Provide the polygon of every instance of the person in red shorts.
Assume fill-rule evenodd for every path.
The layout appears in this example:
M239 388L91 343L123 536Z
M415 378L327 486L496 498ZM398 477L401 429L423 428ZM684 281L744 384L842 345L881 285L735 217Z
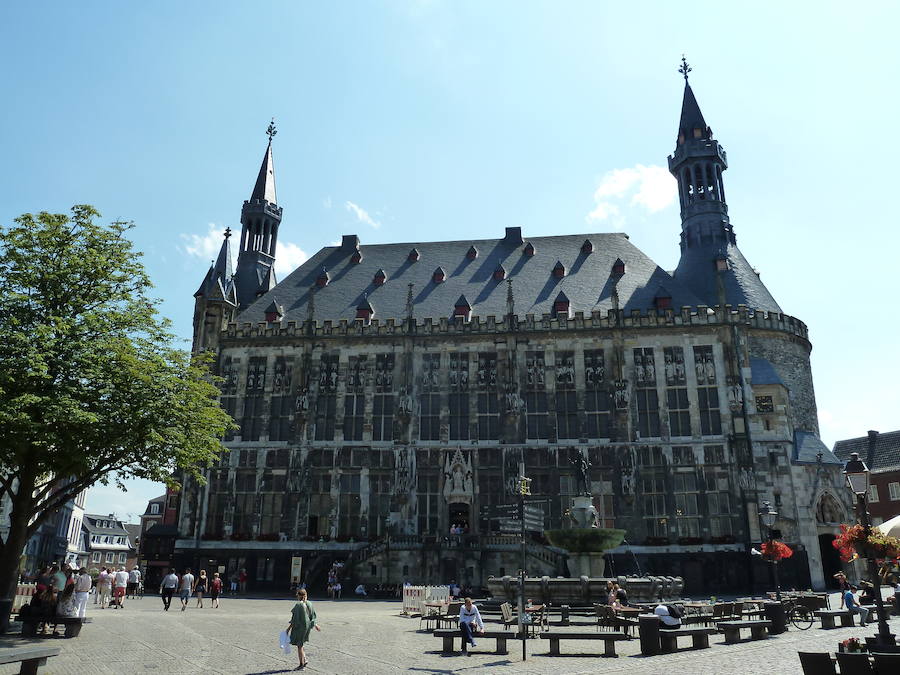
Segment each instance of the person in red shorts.
M124 608L123 602L126 592L129 576L124 567L122 567L114 574L114 603L116 608Z

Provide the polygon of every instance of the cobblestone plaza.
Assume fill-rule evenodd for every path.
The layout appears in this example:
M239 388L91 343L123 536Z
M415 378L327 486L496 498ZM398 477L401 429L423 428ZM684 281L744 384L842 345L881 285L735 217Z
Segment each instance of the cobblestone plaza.
M618 659L569 655L602 651L602 642L562 642L563 657L549 657L547 640L528 640L528 660L522 663L520 642L509 642L509 655L492 654L494 640L483 640L471 656L440 654L441 640L425 632L418 633L419 619L401 617L399 602L343 600L314 602L323 631L314 634L307 650L311 665L304 672L345 674L416 673L450 674L476 671L488 673L603 673L608 672L665 673L677 672L704 673L780 674L801 672L797 651L835 651L841 639L875 634L877 627L797 630L764 640L724 646L722 635L712 636L710 649L699 651L686 649L674 654L641 658L637 639L617 643ZM225 598L220 609L189 609L165 613L158 598L149 596L127 602L125 610L88 611L93 620L76 639L39 639L37 644L61 646L63 652L39 672L49 675L120 673L230 673L253 674L290 672L297 664L296 652L285 656L278 647L277 635L289 622L291 600ZM0 639L0 647L24 646L27 642L14 637ZM0 675L18 672L14 666L0 666ZM585 625L571 629L594 632L595 628ZM896 618L890 624L895 633L900 623ZM837 608L839 601L835 593L830 606Z

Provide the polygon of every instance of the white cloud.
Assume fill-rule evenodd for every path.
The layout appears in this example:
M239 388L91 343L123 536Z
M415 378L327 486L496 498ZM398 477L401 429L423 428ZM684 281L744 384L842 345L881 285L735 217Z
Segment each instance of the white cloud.
M288 242L279 241L277 245L275 261L275 269L276 275L279 280L283 279L301 265L309 258L308 254L295 244Z
M180 234L183 244L177 248L188 255L208 262L217 258L224 236L224 229L214 223L209 223L205 234ZM279 240L276 248L275 270L278 278L282 279L292 272L310 257L297 245L291 242ZM236 258L240 231L232 233L232 253L234 257L231 264L236 265Z
M376 229L380 227L380 222L374 220L365 209L350 201L346 201L345 204L346 209L355 215L356 219L360 222L367 224Z
M224 235L224 228L221 227L214 223L209 223L207 227L207 231L204 235L190 234L181 234L180 236L183 241L183 251L189 255L210 261L216 258L221 247Z
M595 208L585 217L588 222L603 221L620 215L622 205L641 207L651 214L663 209L674 203L677 193L677 183L665 168L660 166L646 166L638 164L634 167L611 170L602 177L594 194Z

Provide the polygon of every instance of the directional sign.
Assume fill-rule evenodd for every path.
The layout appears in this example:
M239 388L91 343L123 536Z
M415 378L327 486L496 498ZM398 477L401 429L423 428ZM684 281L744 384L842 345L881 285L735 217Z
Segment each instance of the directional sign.
M524 505L524 512L526 516L531 515L542 517L544 512L542 507L528 504Z
M512 519L505 519L500 521L499 526L499 531L506 533L519 533L521 530L521 521Z

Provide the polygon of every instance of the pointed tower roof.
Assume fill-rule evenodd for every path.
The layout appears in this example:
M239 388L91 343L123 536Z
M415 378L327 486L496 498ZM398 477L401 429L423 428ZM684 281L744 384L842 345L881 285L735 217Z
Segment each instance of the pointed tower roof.
M233 276L232 257L230 238L232 233L230 227L227 227L224 234L224 239L214 266L215 275L221 279L228 280Z
M680 121L679 124L679 137L680 143L682 138L686 140L694 138L694 130L699 129L702 138L708 138L712 135L703 116L691 87L686 80L685 85Z
M277 204L275 185L274 166L272 146L272 142L270 137L262 162L257 179L250 198L250 202L257 201L267 201L272 204Z

